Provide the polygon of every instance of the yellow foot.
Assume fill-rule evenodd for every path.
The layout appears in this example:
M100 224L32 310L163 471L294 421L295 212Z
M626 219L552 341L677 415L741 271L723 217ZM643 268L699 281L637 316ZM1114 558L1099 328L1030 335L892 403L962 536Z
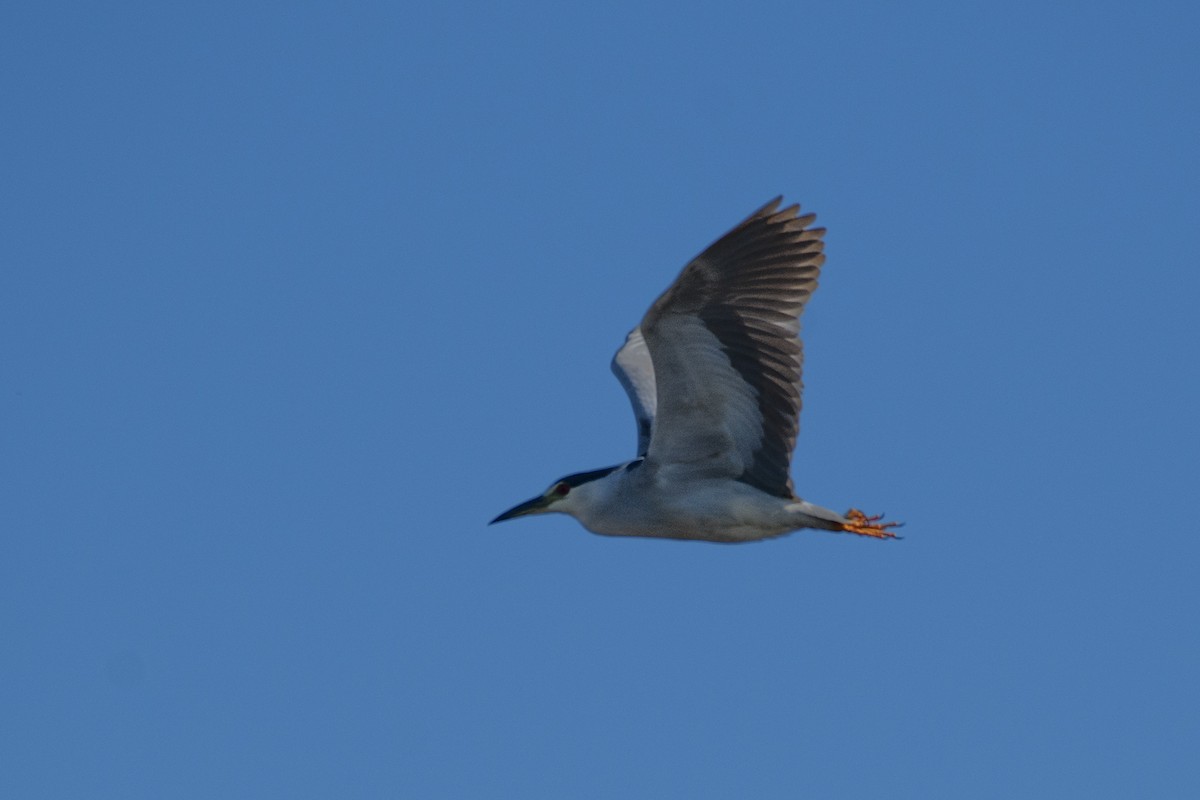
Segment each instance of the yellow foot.
M851 509L844 516L850 521L843 525L843 530L847 532L884 539L889 538L899 538L889 529L899 527L904 523L893 522L879 523L884 515L867 516L861 510Z

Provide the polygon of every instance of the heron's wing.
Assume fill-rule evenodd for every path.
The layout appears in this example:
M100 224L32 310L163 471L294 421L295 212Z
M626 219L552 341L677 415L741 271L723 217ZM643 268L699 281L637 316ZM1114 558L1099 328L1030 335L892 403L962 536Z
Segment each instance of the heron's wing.
M614 356L611 366L614 373L629 396L636 420L638 432L638 457L645 456L650 445L656 408L656 392L654 366L640 327L634 329L628 334L624 343Z
M802 348L799 339L799 316L816 285L823 256L823 228L812 228L813 215L798 216L798 204L779 210L782 198L776 198L722 237L691 262L647 312L639 327L652 360L657 406L647 463L686 469L693 473L737 479L779 497L793 497L789 466L797 434L801 397Z

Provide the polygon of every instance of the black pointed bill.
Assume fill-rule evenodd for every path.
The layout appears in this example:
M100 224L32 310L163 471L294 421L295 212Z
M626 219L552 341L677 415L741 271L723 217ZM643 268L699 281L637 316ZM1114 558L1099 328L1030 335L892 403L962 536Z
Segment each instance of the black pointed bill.
M493 524L522 516L539 513L546 511L550 501L546 496L539 496L518 505L504 512L491 521L489 524Z

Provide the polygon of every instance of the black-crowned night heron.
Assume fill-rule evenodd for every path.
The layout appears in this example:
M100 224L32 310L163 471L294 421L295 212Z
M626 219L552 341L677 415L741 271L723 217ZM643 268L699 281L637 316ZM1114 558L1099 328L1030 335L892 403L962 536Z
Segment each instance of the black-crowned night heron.
M806 527L882 538L894 538L894 524L852 509L843 515L797 498L789 472L801 404L802 347L799 338L799 316L815 288L823 260L823 228L810 227L816 215L799 216L798 204L780 210L781 198L776 198L717 241L685 267L677 279L654 303L614 357L611 367L630 397L638 427L638 458L617 466L569 475L554 482L544 493L497 516L492 523L532 514L559 512L573 516L586 528L598 534L735 542L760 540Z

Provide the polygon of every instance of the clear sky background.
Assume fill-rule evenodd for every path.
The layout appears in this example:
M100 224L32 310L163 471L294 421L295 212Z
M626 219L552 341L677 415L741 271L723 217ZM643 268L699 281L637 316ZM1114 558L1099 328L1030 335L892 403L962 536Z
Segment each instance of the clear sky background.
M1189 3L512 3L62 4L7 3L0 24L0 793L13 798L581 797L1182 797L1200 794L1199 423L1200 12ZM805 316L806 404L793 473L801 496L836 509L858 506L908 522L900 543L810 532L747 546L601 538L558 515L486 527L489 518L566 474L631 458L633 418L607 363L624 335L690 256L778 193L814 212L829 229L824 279Z

